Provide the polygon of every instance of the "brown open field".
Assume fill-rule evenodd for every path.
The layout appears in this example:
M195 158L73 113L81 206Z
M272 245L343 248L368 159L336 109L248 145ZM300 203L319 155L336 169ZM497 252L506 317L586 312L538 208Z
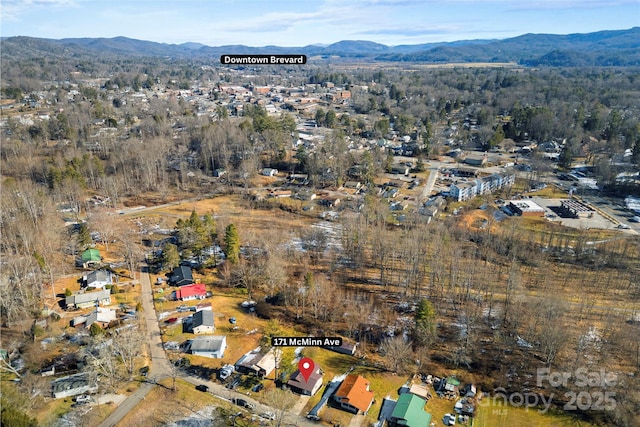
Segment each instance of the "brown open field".
M161 425L184 418L200 414L204 417L208 412L200 412L211 407L221 407L229 409L235 409L231 404L215 397L208 393L199 392L189 383L179 379L176 382L177 391L170 390L172 380L165 380L161 386L154 387L142 402L119 423L118 427L133 427Z
M249 202L237 194L160 207L122 216L123 220L135 219L144 223L159 223L161 227L172 228L178 218L187 218L194 209L199 213L212 212L220 228L231 221L237 226L244 241L266 237L282 241L298 234L318 219L293 213L296 209L252 209ZM554 264L548 269L540 270L527 266L521 266L521 274L528 278L518 287L518 292L531 298L541 298L551 293L577 310L567 318L580 328L590 325L607 326L599 313L623 307L631 308L625 292L615 292L588 282L593 273L576 270L570 275L571 265ZM241 355L258 346L268 322L243 309L239 304L246 299L246 290L227 288L215 268L196 275L196 279L202 281L213 294L212 302L218 334L227 335L228 349L223 359L210 359L187 355L191 363L214 370L226 363L234 363ZM492 222L487 210L467 209L457 218L458 224L472 231L481 232L483 221L489 221L491 235L526 230L536 242L552 238L574 241L586 233L588 239L604 239L615 237L615 233L590 230L573 230L533 219L510 218L500 222ZM325 382L353 367L354 371L370 379L377 400L367 416L367 421L375 421L383 398L389 396L396 398L398 387L406 382L407 377L360 364L359 359L317 348L306 348L303 355L311 357L325 370ZM480 409L477 425L535 425L544 426L585 425L566 415L560 414L543 415L523 408L509 407L506 417L490 408ZM495 283L492 291L495 298L503 298L504 291L501 285L507 279L507 271L498 258L488 261L482 268L492 273L482 273L483 280ZM344 283L350 288L374 295L384 294L392 302L399 290L392 284L384 289L363 280L357 283L348 280ZM153 285L154 292L164 288L164 294L155 293L157 312L171 312L170 317L184 317L191 313L177 313L175 308L183 302L160 301L159 297L167 297L172 289L166 285ZM445 413L452 411L453 402L435 397L425 407L432 414L437 425ZM195 336L184 332L181 325L168 325L163 322L164 340L182 342ZM139 286L118 286L126 292L114 295L114 304L123 303L135 305L139 296ZM323 419L345 425L352 419L350 415L332 408L325 408L322 413ZM77 291L80 273L60 279L55 285L55 293L63 293L66 288ZM150 407L130 414L123 425L134 425L149 417L156 409ZM461 256L457 261L458 271L480 272L477 261ZM294 326L283 320L280 327L285 334L304 335L308 332L302 324ZM362 279L377 279L380 271L371 265L365 265L358 272ZM455 314L444 306L440 314L445 323L455 321ZM382 361L370 348L366 361L371 364ZM324 274L325 265L313 265L314 274ZM57 402L51 411L65 411L64 403ZM318 401L319 395L311 398L305 409L309 409ZM434 345L435 352L447 351L444 346ZM461 369L460 376L469 379L474 377ZM287 268L312 269L310 265L292 266ZM117 252L117 245L111 245L109 256ZM236 329L228 322L231 317L236 317ZM575 293L576 286L583 288L587 292ZM272 381L265 381L266 388L274 387ZM600 282L605 277L598 272ZM283 201L272 201L277 206ZM493 339L483 335L483 340ZM291 201L293 208L298 201ZM439 367L450 373L450 369ZM193 398L185 394L184 399Z

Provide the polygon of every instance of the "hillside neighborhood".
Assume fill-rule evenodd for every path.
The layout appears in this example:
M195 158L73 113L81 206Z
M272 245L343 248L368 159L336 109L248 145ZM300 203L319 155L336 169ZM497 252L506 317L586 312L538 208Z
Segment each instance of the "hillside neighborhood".
M4 55L0 122L2 174L1 341L3 425L100 426L173 425L398 427L539 425L632 426L637 422L640 267L640 133L636 67L538 68L517 64L425 65L413 62L372 62L318 55L303 65L262 66L226 65L211 60L108 55L92 59L78 45L71 60L52 42L1 41L12 53ZM617 405L606 410L593 407L604 392ZM617 379L608 383L578 381L586 375ZM569 410L580 392L590 403Z

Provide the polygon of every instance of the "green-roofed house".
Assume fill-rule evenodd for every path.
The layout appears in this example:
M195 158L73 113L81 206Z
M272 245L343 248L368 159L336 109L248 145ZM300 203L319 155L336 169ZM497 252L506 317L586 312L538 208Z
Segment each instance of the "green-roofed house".
M99 250L95 249L86 249L81 255L81 263L83 268L94 268L100 266L102 259Z
M409 393L405 393L400 395L391 416L388 421L390 427L429 427L431 422L432 416L423 409L427 401L422 398Z

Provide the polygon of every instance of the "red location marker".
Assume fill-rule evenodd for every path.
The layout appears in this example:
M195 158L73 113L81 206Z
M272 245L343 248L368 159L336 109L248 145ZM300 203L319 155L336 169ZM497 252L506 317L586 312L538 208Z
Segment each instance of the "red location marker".
M308 382L308 379L315 369L315 364L313 360L309 358L305 357L298 362L298 369L306 382Z

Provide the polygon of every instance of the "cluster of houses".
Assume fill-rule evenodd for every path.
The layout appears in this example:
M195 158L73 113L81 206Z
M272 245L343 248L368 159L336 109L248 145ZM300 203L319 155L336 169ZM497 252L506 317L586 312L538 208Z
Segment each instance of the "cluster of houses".
M190 267L182 265L175 268L170 274L168 283L173 286L177 286L179 288L172 292L170 298L171 300L188 301L197 299L202 300L207 297L207 293L205 285L201 283L194 283L192 271Z
M93 320L107 325L111 320L115 320L115 309L112 314L109 309L100 308L100 306L107 306L111 304L111 287L117 280L117 276L110 271L105 269L99 269L86 273L81 280L81 285L82 289L77 293L72 294L65 297L64 305L66 310L76 310L94 307L97 309L90 315L84 316L84 320L77 318L71 323L75 326L82 324L90 327L91 321L86 324L85 320L90 318L99 320ZM88 249L82 253L80 258L75 262L85 268L101 267L102 257L97 249Z
M419 384L413 382L398 389L398 399L385 398L376 425L378 427L423 427L431 425L432 415L424 409L431 396L426 383ZM327 384L321 400L313 407L306 417L319 420L318 412L328 404L353 414L366 414L375 402L374 394L369 380L358 374L348 374L337 377ZM475 406L476 387L470 384L460 391L460 381L451 377L429 382L441 397L457 398L463 396L456 403L454 411L464 417L474 416ZM265 377L275 368L275 354L273 349L263 355L259 348L244 355L235 365L238 372L255 373ZM291 376L285 385L293 392L303 395L313 396L322 388L324 371L317 365L305 380L297 369ZM353 354L356 346L345 343L341 347L331 348L331 350L347 354Z
M191 316L185 317L182 321L183 329L198 336L186 342L185 351L198 356L213 358L222 358L227 347L226 336L221 336L213 335L216 329L214 319L214 314L211 303L201 303L190 308L194 312ZM209 295L204 284L194 282L193 274L191 268L187 266L182 265L177 267L170 273L168 281L169 284L178 288L171 293L171 299L180 301L203 300ZM181 312L181 308L187 309L188 307L182 306L177 309Z
M459 380L455 377L441 378L434 378L430 376L423 377L423 381L416 382L412 381L408 384L402 386L398 391L398 400L387 397L383 401L378 420L375 424L376 427L423 427L432 425L432 415L425 410L425 406L432 397L428 387L432 385L438 397L456 400L454 407L454 414L447 414L444 421L446 425L455 425L448 422L450 417L455 424L456 413L460 417L460 421L464 422L474 415L476 402L476 387L471 383L462 388Z

